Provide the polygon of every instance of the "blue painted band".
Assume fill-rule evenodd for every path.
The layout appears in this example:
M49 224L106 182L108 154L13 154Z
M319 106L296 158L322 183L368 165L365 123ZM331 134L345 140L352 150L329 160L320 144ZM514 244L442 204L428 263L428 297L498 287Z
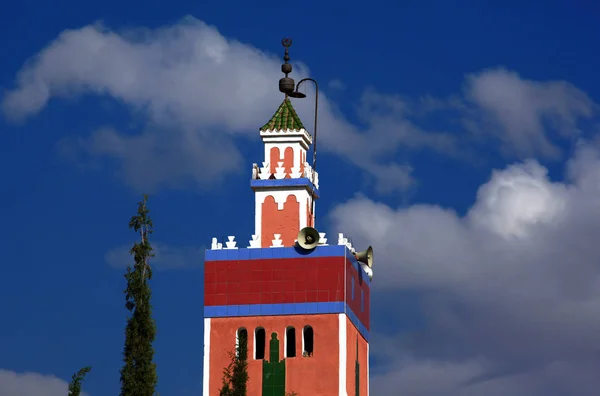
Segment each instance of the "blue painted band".
M250 185L252 189L270 188L287 187L306 187L315 194L316 198L320 197L319 191L312 183L308 178L291 178L287 179L269 179L265 180L255 179L251 180Z
M247 316L270 316L308 314L334 314L345 313L364 338L369 342L369 332L354 313L350 307L343 302L321 302L317 303L301 303L267 304L237 305L221 306L204 306L204 318L234 317Z
M327 245L325 246L319 246L311 251L307 252L299 248L295 247L259 248L220 249L216 250L207 249L205 252L205 262L210 261L221 261L232 260L236 261L265 259L306 258L329 257L345 257L349 259L358 273L362 275L362 280L370 287L371 282L368 276L350 250L344 245Z

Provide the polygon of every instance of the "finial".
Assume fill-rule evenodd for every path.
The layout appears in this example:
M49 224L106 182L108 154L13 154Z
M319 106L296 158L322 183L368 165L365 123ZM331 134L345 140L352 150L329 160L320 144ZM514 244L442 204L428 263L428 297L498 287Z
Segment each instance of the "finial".
M280 92L284 93L287 100L287 98L289 93L293 92L295 87L295 81L287 75L292 72L292 65L287 62L290 60L289 52L289 48L292 44L292 38L282 38L282 44L285 49L285 53L283 58L285 63L281 65L281 70L285 75L285 77L279 80L279 88Z

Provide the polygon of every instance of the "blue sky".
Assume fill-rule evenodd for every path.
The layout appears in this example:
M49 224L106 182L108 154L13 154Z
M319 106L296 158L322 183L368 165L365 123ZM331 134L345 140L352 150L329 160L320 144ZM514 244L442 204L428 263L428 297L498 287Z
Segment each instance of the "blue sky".
M320 83L319 170L322 197L317 204L317 227L334 240L340 231L352 238L358 250L370 244L375 248L372 335L372 391L374 395L467 396L521 395L596 395L600 325L595 312L600 304L600 248L595 240L600 222L600 157L598 118L600 56L597 50L599 5L591 1L423 1L379 2L228 3L154 2L49 3L27 0L6 6L0 18L1 145L0 260L1 265L0 394L9 396L66 395L66 381L81 365L94 366L84 385L90 396L118 393L125 318L123 273L128 261L126 250L137 238L126 226L143 192L149 192L157 252L153 295L158 332L155 345L161 395L199 395L202 381L202 253L212 238L233 235L245 244L253 230L253 197L248 183L252 163L262 161L258 131L283 99L277 89L282 54L281 37L291 36L295 79L310 75ZM294 102L305 125L312 125L312 92L307 100Z

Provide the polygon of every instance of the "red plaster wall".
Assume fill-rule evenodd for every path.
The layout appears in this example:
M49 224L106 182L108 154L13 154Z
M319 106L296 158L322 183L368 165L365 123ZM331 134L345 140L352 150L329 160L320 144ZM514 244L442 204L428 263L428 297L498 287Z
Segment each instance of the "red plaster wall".
M204 282L205 306L213 306L253 304L291 303L344 301L344 257L317 257L309 258L264 259L221 261L205 261L205 277Z
M303 150L301 153L300 170L300 171L303 175L304 171L304 164L306 160L306 154Z
M356 350L356 341L358 336L358 358L360 366L359 371L359 381L360 395L367 395L368 384L367 365L368 359L367 342L360 334L358 330L346 316L347 336L347 340L346 385L348 395L355 395L355 372Z
M281 234L281 238L283 242L283 246L289 247L293 245L299 231L299 203L294 195L288 195L286 201L282 210L278 210L277 204L272 196L267 196L262 206L262 220L261 239L262 247L270 247L275 234Z
M283 359L285 329L289 326L296 327L296 347L297 357L286 359L286 392L296 392L301 396L321 395L326 396L337 396L339 392L339 323L337 314L326 315L303 315L252 317L218 318L211 319L210 367L209 394L203 396L218 396L222 381L222 370L231 362L227 352L235 350L236 334L238 328L243 327L248 331L248 370L249 376L248 395L257 396L262 395L262 361L254 359L254 329L260 326L265 328L267 341L266 356L269 356L269 342L272 332L276 332L280 341L280 359ZM305 325L310 325L314 332L314 353L312 357L302 357L302 330Z
M273 174L277 171L275 169L277 166L277 162L281 161L280 160L280 151L278 147L272 147L270 151L270 173Z
M290 178L291 169L293 166L294 153L292 147L287 147L284 152L284 166L286 174L286 178Z
M368 330L370 329L370 289L366 282L360 279L358 271L355 269L350 260L346 259L346 301L357 317L358 317ZM361 312L361 290L364 290L364 311ZM352 284L353 280L355 285L355 298L352 300Z

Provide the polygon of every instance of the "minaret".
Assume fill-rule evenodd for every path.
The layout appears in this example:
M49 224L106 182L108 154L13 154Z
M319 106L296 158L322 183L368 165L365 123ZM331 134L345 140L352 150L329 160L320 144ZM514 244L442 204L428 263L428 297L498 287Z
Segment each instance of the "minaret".
M235 350L240 334L246 334L248 354L248 395L281 396L294 392L300 396L348 396L369 395L369 377L370 288L372 272L372 250L357 254L348 239L340 234L336 245L328 245L325 233L315 233L315 243L311 246L296 242L303 227L314 227L314 201L318 196L318 176L306 160L312 138L297 115L287 94L294 90L294 81L288 76L292 69L288 51L291 41L284 40L285 54L282 69L286 76L279 81L280 89L285 95L283 101L273 116L260 130L265 152L260 166L253 164L251 186L255 196L255 230L247 248L238 247L234 236L229 236L225 246L215 238L205 255L204 302L204 364L203 395L219 396L223 370L231 361L229 353Z
M258 243L255 247L267 247L273 244L279 246L293 246L299 230L308 226L314 227L314 200L318 198L318 175L306 161L307 151L312 143L312 138L303 125L286 93L283 101L273 116L260 130L260 135L264 144L264 157L256 179L251 180L251 186L255 193L255 239ZM284 92L294 88L294 80L287 76L292 70L288 49L291 44L291 39L285 47L284 63L281 67L286 76L280 80L280 91Z

